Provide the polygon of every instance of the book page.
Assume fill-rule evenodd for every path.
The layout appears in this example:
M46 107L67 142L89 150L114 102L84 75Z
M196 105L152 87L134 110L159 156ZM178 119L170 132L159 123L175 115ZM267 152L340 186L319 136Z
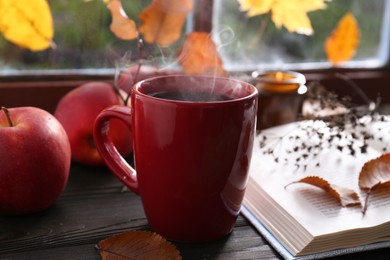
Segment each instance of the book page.
M370 195L368 208L364 216L361 206L344 207L333 197L323 190L308 184L300 183L284 186L308 176L319 176L331 183L352 189L358 194L363 205L365 201L365 193L358 188L358 176L364 163L381 155L388 147L389 140L385 140L389 130L379 122L375 124L366 124L364 130L355 128L345 130L342 135L331 133L332 129L327 128L322 122L314 121L304 121L266 130L255 138L250 176L275 202L283 207L289 215L295 219L314 236L319 236L352 229L375 226L390 220L390 192L377 192ZM365 136L376 135L367 142L365 138L361 140L353 135L357 131L362 131ZM269 217L273 218L270 213L265 213ZM252 200L257 198L245 198Z

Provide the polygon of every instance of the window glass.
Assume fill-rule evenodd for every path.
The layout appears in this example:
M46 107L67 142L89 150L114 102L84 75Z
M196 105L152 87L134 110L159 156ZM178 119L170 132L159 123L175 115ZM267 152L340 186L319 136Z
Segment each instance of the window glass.
M341 17L348 11L352 12L358 21L361 36L359 47L351 62L344 63L341 67L376 67L381 66L386 62L389 55L390 7L390 1L384 0L337 0L327 1L327 9L315 11L308 13L314 32L311 36L288 32L284 27L277 29L268 14L247 17L246 13L240 11L239 0L214 0L213 26L213 39L218 45L225 69L233 71L264 69L299 69L328 68L332 66L326 59L324 48L324 41L336 26ZM56 47L41 52L32 52L21 48L7 41L0 35L0 75L24 74L33 73L50 73L57 70L68 70L87 73L90 68L95 74L97 68L112 73L116 63L125 57L129 62L138 59L139 53L136 40L124 41L115 37L109 29L111 18L110 12L102 0L79 1L55 0L48 0L54 21L54 27L55 33L54 40ZM182 40L167 48L160 48L144 45L142 52L143 58L149 61L159 63L163 62L165 66L169 66L172 59ZM151 0L121 1L127 15L139 25L138 15L146 6L150 4Z
M111 21L111 15L107 7L102 0L92 0L88 1L80 0L75 1L61 0L52 0L47 2L49 3L53 19L55 33L54 38L55 48L51 48L44 51L34 52L19 47L7 41L0 35L0 71L1 75L9 75L15 73L27 74L31 72L45 70L45 73L57 70L85 70L97 68L114 68L117 61L125 56L130 59L136 59L138 55L137 40L125 41L119 39L113 35L109 28ZM138 0L133 0L129 1L122 1L123 8L129 17L139 24L138 14L152 1ZM152 55L153 48L145 47L144 53Z
M304 69L327 68L331 67L324 50L324 42L337 25L340 20L347 12L351 12L358 22L360 34L360 42L355 55L350 61L338 66L345 67L377 67L387 63L389 46L390 14L390 1L382 0L337 0L327 1L325 9L313 11L308 13L314 33L310 36L301 34L288 32L284 27L277 28L273 22L269 13L249 17L241 10L238 0L215 0L213 19L213 38L220 47L219 51L224 61L225 68L229 70L278 69Z

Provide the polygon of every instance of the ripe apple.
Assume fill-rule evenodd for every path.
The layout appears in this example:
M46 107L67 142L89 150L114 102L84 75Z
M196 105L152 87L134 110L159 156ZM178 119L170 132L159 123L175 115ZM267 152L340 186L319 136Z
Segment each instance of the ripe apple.
M88 82L72 90L62 97L55 110L54 115L62 124L69 138L72 154L72 160L89 165L105 165L101 157L94 144L93 137L93 126L97 116L104 109L111 106L123 104L123 101L114 89L109 83L95 81ZM119 120L113 119L110 123L109 136L118 150L124 157L130 154L132 150L132 138L127 127ZM126 97L125 93L121 94Z
M148 65L133 65L128 68L120 73L118 77L117 84L118 87L123 90L127 93L129 93L132 87L136 82L149 78L159 76L175 74L180 74L181 72L176 70L168 69L160 69L156 67Z
M7 109L3 107L0 110L0 213L11 214L25 214L43 210L51 206L62 193L67 183L71 160L71 153L69 141L65 131L62 126L54 116L47 112L41 109L33 107L20 107Z

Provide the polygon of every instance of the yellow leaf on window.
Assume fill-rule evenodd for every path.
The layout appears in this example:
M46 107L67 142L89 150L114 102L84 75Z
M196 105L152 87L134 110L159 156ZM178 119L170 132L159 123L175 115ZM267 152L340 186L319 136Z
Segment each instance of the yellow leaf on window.
M238 1L240 5L240 10L246 12L249 17L264 14L270 11L275 0L238 0Z
M0 31L7 40L21 47L26 48L32 51L40 51L48 48L51 46L52 40L54 34L52 17L48 3L46 0L0 0Z
M179 39L182 32L182 29L187 17L187 14L192 10L193 4L193 0L154 0L140 15L141 26L139 28L140 33L142 33L146 42L151 43L156 43L163 46L168 45Z
M283 26L290 32L294 32L302 34L310 35L314 32L309 18L306 13L326 8L325 0L237 0L240 4L240 9L245 12L250 17L271 12L272 20L278 28Z
M112 20L110 27L111 32L115 34L114 35L120 39L125 40L132 40L136 38L137 38L138 34L137 28L135 22L126 15L125 11L124 11L120 0L112 0L108 2L107 6L111 12Z
M360 35L358 23L352 13L346 13L340 21L334 31L327 37L325 44L325 50L328 60L335 65L350 60L355 54L358 47Z
M204 32L192 32L187 36L183 45L177 54L179 63L185 72L191 74L215 75L224 76L228 74L223 68L222 60L219 56L217 48L215 44L209 34Z

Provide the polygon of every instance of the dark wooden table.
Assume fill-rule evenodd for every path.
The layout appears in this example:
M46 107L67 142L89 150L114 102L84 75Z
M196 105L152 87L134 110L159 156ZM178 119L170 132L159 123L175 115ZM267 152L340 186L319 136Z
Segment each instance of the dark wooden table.
M0 216L0 259L98 259L102 259L94 246L100 241L112 235L131 230L150 230L139 197L130 191L122 191L123 186L105 167L91 167L73 163L71 169L69 182L65 191L52 207L45 211L31 215L21 216ZM243 217L239 216L233 232L225 238L212 242L201 244L194 244L174 243L180 252L184 259L282 259ZM390 249L361 253L359 257L380 259L390 256ZM354 259L357 255L348 255L343 258Z

